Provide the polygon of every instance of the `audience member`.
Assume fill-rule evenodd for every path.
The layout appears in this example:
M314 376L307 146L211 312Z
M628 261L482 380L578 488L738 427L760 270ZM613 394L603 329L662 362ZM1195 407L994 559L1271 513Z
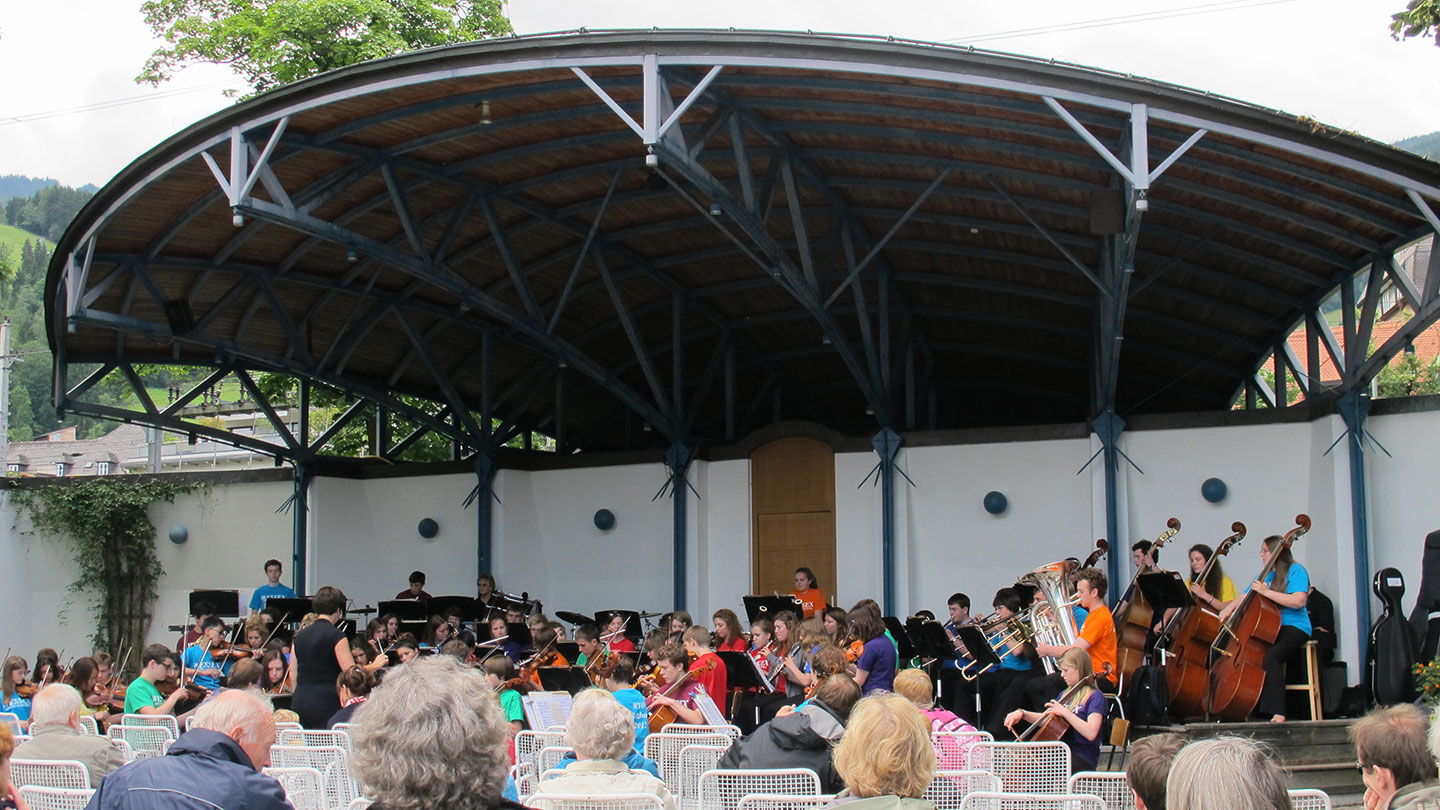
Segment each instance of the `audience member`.
M1166 782L1166 810L1292 810L1293 806L1287 790L1286 777L1277 757L1262 744L1248 738L1225 735L1190 743L1176 755Z
M1375 709L1352 724L1348 733L1356 749L1357 761L1365 787L1364 804L1366 810L1389 810L1393 808L1432 808L1440 804L1440 787L1437 783L1437 763L1427 745L1427 718L1419 709L1409 703Z
M292 810L280 783L259 771L270 764L270 747L275 741L275 722L269 702L244 690L225 690L197 708L189 730L172 744L166 757L140 759L116 770L102 781L89 806L89 810L118 810L138 807L147 810L192 810L197 807L242 808L249 810Z
M846 810L934 810L934 804L921 798L933 779L937 763L928 725L910 701L898 695L884 693L865 697L855 705L848 722L848 728L834 752L834 766L847 787L828 807L846 806Z
M27 805L10 779L10 760L15 747L14 737L8 724L0 724L0 792L0 810L29 810Z
M486 685L482 672L444 656L436 656L392 669L370 696L358 725L352 730L353 774L375 800L371 810L523 810L522 806L501 797L509 762L506 724L498 700Z
M1161 733L1141 738L1132 745L1126 768L1127 782L1134 797L1136 810L1166 810L1166 782L1174 759L1185 744L1185 739L1182 735L1171 733Z
M676 810L676 801L659 778L643 771L631 769L624 760L633 755L634 725L632 713L604 689L590 688L583 691L575 697L567 725L566 741L574 750L576 761L568 764L561 776L543 780L537 784L537 792L528 799L530 806L539 810L550 810L554 805L549 796L627 793L645 793L659 796L666 810Z
M935 703L931 679L923 669L912 668L901 671L894 679L894 691L909 700L924 714L932 732L975 732L974 727L949 710L939 707ZM943 770L962 770L968 768L968 752L970 745L974 742L973 738L962 742L954 738L944 738L943 743L937 743L938 767Z
M84 701L76 688L63 684L53 684L41 690L33 700L30 731L32 738L16 747L15 758L26 760L72 760L81 762L86 766L90 780L90 787L96 788L107 774L124 764L123 754L106 737L84 734L80 721Z
M774 719L763 724L752 734L733 743L716 767L727 769L808 768L819 774L822 793L837 793L844 785L833 761L831 750L844 734L851 711L860 697L861 689L851 678L837 675L823 678L817 686L813 699L792 711L782 710Z
M338 677L336 685L341 707L327 722L327 729L333 729L338 723L353 723L352 717L359 707L367 701L376 683L375 675L361 666L352 666Z

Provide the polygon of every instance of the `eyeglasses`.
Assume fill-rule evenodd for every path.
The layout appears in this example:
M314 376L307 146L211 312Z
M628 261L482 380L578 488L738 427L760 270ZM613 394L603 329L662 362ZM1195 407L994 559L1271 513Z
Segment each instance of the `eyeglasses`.
M1374 767L1370 765L1357 760L1354 764L1357 770L1362 774Z

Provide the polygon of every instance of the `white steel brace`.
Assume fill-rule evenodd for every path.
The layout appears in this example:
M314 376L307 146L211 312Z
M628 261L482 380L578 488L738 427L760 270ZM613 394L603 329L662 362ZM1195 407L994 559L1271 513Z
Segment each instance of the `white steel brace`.
M253 171L249 166L251 147L239 126L231 127L229 135L230 147L230 169L228 177L208 151L200 151L202 157L227 197L228 204L233 208L248 200L256 182L263 181L269 193L286 208L294 207L267 163L279 143L290 120L289 115L279 119L271 136L255 160Z
M1127 167L1077 119L1052 96L1042 96L1043 102L1064 121L1137 191L1145 191L1171 166L1203 137L1209 131L1203 128L1198 129L1153 170L1149 169L1148 140L1148 120L1150 116L1148 105L1141 103L1131 104L1131 165Z
M96 245L96 237L92 236L83 243L84 255L83 259L77 263L76 251L71 252L68 258L66 276L67 316L83 314L85 307L83 295L91 267Z
M724 65L713 65L707 73L672 111L665 115L666 99L661 97L668 92L659 67L659 57L655 54L646 54L642 59L643 101L642 122L638 122L605 90L584 70L579 67L572 66L571 71L634 132L640 137L646 146L652 146L660 141L700 97L722 70Z

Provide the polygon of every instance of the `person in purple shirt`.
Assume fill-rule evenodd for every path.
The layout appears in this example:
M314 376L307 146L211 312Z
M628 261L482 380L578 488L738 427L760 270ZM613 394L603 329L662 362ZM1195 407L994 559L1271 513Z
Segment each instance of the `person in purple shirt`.
M896 648L885 634L885 626L876 607L862 603L848 615L853 632L863 643L863 649L855 664L857 669L854 679L866 696L878 691L892 691L897 662Z

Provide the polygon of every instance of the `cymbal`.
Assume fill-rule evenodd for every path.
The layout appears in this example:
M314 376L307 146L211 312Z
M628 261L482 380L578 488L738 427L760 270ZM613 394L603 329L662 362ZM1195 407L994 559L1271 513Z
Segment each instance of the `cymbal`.
M638 614L638 618L644 619L658 617L666 614L662 612L642 612Z
M594 623L594 618L583 614L567 611L556 611L555 616L563 621L576 625L590 623Z

